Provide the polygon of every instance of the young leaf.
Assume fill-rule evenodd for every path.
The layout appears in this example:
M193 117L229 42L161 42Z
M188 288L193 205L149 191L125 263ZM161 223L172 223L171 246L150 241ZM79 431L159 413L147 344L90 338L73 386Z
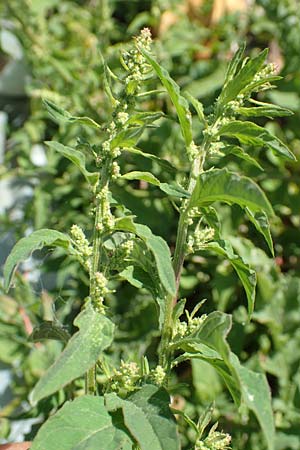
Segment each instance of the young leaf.
M171 256L169 248L167 244L164 239L159 236L153 235L151 230L147 226L139 224L135 224L136 234L138 236L143 240L147 247L152 253L155 259L157 269L160 280L163 286L167 292L174 296L175 296L176 292L176 288L175 277L173 268L171 260Z
M255 271L250 268L250 266L243 261L242 258L235 254L231 245L229 241L223 240L212 242L203 245L203 249L212 251L228 259L235 270L245 290L247 298L248 304L248 310L249 318L252 314L254 309L255 296L256 282L256 275Z
M236 74L238 69L242 62L244 53L246 48L246 44L244 41L239 47L238 49L229 63L225 77L224 86L225 86L233 79Z
M295 160L296 159L292 152L288 148L288 147L275 136L270 133L266 128L263 128L251 122L245 121L237 121L230 122L222 126L219 131L219 136L226 136L236 138L243 144L248 144L270 148L277 156L291 160Z
M253 224L257 230L258 231L263 235L267 243L273 257L274 257L274 251L272 237L270 231L270 227L267 215L262 211L254 213L248 208L245 208L246 213L249 219Z
M97 173L93 173L89 172L86 168L86 164L85 155L79 151L67 146L66 146L54 141L46 141L45 143L53 150L57 151L68 159L75 164L87 180L91 185L95 185L97 183L99 176Z
M255 372L241 365L237 357L232 352L230 358L240 382L243 400L247 406L256 416L263 432L268 446L268 450L274 450L275 431L273 414L272 410L270 389L266 378L264 374Z
M176 427L176 422L169 408L170 398L166 390L150 384L144 386L125 400L118 397L113 393L105 396L105 402L107 409L111 412L121 409L123 414L125 424L130 433L136 440L141 450L173 450L180 450L180 442Z
M59 357L42 378L37 383L31 394L31 402L35 404L41 399L50 395L62 388L73 380L81 376L94 365L102 352L111 344L113 337L114 325L108 318L98 312L90 304L75 318L74 325L78 327L79 331L74 334Z
M148 62L152 67L156 73L162 83L168 92L169 96L175 107L180 124L182 134L186 144L187 149L191 144L193 139L192 134L191 115L189 110L188 103L184 97L180 93L180 88L176 83L170 76L166 69L160 66L154 58L147 52L143 49L139 49Z
M13 248L5 263L3 271L4 275L4 289L7 291L9 288L14 271L19 263L25 260L30 256L33 251L41 249L46 246L55 246L59 247L68 248L70 244L70 240L68 236L60 232L54 230L48 229L42 229L34 232L27 237L25 237L18 241Z
M269 49L265 49L256 57L251 59L245 64L242 67L236 75L232 77L232 71L235 65L236 70L237 59L235 61L231 69L230 70L231 74L231 78L225 86L224 86L219 98L218 103L221 107L222 106L235 99L239 93L243 90L243 88L247 87L257 73L262 67L265 61ZM238 52L237 58L241 58L240 52Z
M197 182L191 197L189 205L191 208L196 206L198 207L207 206L217 201L226 202L232 204L236 203L243 207L248 207L255 211L264 211L269 215L273 215L273 210L271 205L263 192L258 185L249 178L230 172L226 169L214 169L201 174L198 178Z
M101 129L101 126L92 119L88 117L79 117L73 116L68 112L51 101L49 100L44 99L43 102L45 105L49 113L56 121L66 123L77 123L88 126L92 128Z
M47 421L39 430L30 448L30 450L67 450L114 450L118 449L127 450L132 450L132 442L126 431L122 430L121 426L114 426L111 415L106 410L103 397L89 396L81 396L70 402L66 402L62 408L54 415L50 417Z

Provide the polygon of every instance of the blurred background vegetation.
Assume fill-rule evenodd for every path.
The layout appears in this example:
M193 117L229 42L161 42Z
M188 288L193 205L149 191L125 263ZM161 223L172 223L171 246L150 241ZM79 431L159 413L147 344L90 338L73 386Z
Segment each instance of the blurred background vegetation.
M92 227L90 195L85 181L72 164L44 146L43 141L54 139L66 145L75 142L80 134L83 143L99 144L96 134L77 125L59 125L51 121L42 103L43 98L51 100L78 116L90 116L101 124L109 120L110 110L103 91L103 70L99 49L114 73L120 72L119 55L143 26L150 27L154 40L154 52L183 90L187 90L200 100L209 114L222 85L226 66L241 41L246 41L248 55L266 47L270 49L268 59L276 64L282 78L273 90L260 95L259 100L268 100L292 110L295 115L272 121L258 118L259 124L270 129L291 148L300 161L300 9L297 0L11 0L0 4L0 261L2 265L14 241L41 227L67 231L74 222L90 232ZM208 298L202 312L218 309L233 314L234 325L229 338L233 350L249 367L266 373L271 388L276 426L276 450L300 450L300 163L284 164L269 152L260 155L265 173L243 161L240 165L243 172L257 180L266 191L277 215L271 225L275 251L275 260L240 208L222 207L222 232L248 264L258 271L258 285L255 311L251 324L247 320L245 294L228 262L202 252L186 262L180 291L191 309L201 298ZM59 321L70 326L87 292L87 283L77 263L63 258L59 252L42 251L23 264L9 295L0 290L0 438L32 438L41 422L63 402L68 394L62 392L31 409L28 403L28 394L38 379L59 353L62 345L55 340L34 344L27 339L34 326L45 320ZM225 431L233 435L233 449L265 450L256 420L245 410L237 411L215 370L202 361L193 361L192 365L181 366L173 380L174 404L195 418L211 401L215 400L214 418ZM108 298L112 314L119 326L116 340L109 359L138 360L144 353L154 362L157 339L157 313L150 295L125 284L119 284L116 293ZM114 188L115 193L138 218L167 240L172 248L176 234L177 214L169 200L143 183ZM179 129L175 122L160 118L159 126L144 133L139 145L143 150L171 161L181 173L188 169ZM153 161L131 155L121 161L122 170L150 170L166 181L173 178ZM166 111L171 108L163 94L149 97L149 109ZM183 448L189 448L192 431L182 422ZM236 161L226 156L226 165L234 170ZM82 387L79 380L75 385L79 393ZM153 81L153 89L161 87ZM255 248L249 237L257 243Z

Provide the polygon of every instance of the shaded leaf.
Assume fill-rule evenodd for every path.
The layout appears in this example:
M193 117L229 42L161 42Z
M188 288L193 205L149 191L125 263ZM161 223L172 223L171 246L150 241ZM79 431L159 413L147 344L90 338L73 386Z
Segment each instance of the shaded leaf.
M75 318L74 325L79 328L78 332L74 334L59 357L42 378L37 383L31 394L31 402L36 403L43 398L52 394L65 386L73 380L81 376L94 365L102 352L111 344L113 337L114 325L108 318L94 309L91 305L87 305L87 307Z
M235 254L233 249L229 241L223 240L218 240L220 241L211 242L203 245L203 249L212 251L228 259L235 270L245 290L248 302L248 313L250 317L253 312L254 308L255 297L256 283L256 275L255 271L250 268L250 266L243 261L242 258Z
M67 330L63 326L57 322L51 321L45 321L37 326L35 326L29 338L31 341L36 342L46 339L60 340L66 343L71 337Z
M105 396L105 402L106 406L109 411L115 411L118 409L122 409L125 424L128 429L137 442L141 450L180 450L180 443L175 420L169 408L170 398L166 390L150 384L144 386L125 400L123 400L113 393Z
M98 181L99 175L98 173L93 173L89 172L86 168L86 162L85 155L81 152L70 147L63 145L58 142L52 141L45 141L46 145L53 150L57 151L76 165L78 169L79 169L86 179L91 185L95 185Z
M270 227L267 215L262 211L254 213L248 208L245 208L246 213L249 219L253 224L257 230L258 231L263 235L267 243L273 257L274 257L274 253L273 242L270 230Z
M255 166L261 170L263 170L262 166L258 163L256 159L252 157L240 147L233 145L231 146L227 146L219 150L225 155L228 154L232 154L236 156L241 159L242 159Z
M270 104L256 101L251 99L250 101L258 106L255 107L240 107L236 109L236 112L246 117L266 117L270 118L275 117L280 117L293 115L292 111L274 104Z
M277 137L273 135L265 128L263 128L251 122L245 121L237 121L230 122L222 126L219 131L219 136L226 136L236 138L243 144L247 144L259 146L266 147L270 148L277 156L285 158L291 160L295 160L295 156L293 154L284 143L280 141Z
M113 450L120 449L132 450L132 442L126 432L122 430L121 426L117 427L113 423L111 415L106 410L103 397L87 396L82 396L71 402L66 402L62 408L53 416L46 421L39 430L31 446L31 450L57 450L59 444L59 450Z
M42 229L34 232L30 235L21 239L16 243L6 261L4 267L3 271L4 275L4 288L7 292L11 283L12 276L14 271L19 263L25 260L30 256L33 251L41 249L46 246L56 246L66 248L68 248L70 244L70 240L68 236L60 232L54 230L48 229Z
M130 152L130 153L138 155L151 160L155 162L161 166L162 168L170 173L172 173L176 172L176 168L168 161L158 157L158 156L151 154L145 152L137 148L133 147L125 147L123 150Z
M236 203L243 207L248 207L255 211L259 211L264 210L268 215L273 215L272 207L265 195L258 185L249 178L230 172L226 169L214 169L201 174L198 178L190 200L189 207L199 206L197 207L207 206L217 201L226 202L232 204Z
M154 235L151 230L147 226L139 224L135 224L136 235L140 237L144 242L153 255L155 260L158 273L161 282L166 291L175 297L176 291L176 287L174 271L172 266L170 250L167 244L164 239L159 236Z

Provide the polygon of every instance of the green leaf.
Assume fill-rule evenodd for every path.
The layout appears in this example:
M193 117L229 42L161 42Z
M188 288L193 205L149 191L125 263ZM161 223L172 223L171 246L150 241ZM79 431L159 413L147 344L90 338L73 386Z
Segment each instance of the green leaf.
M188 336L175 341L171 346L174 349L181 349L188 352L177 359L177 362L189 358L198 358L207 362L215 367L217 371L223 378L236 404L240 405L240 388L239 381L230 360L230 349L228 344L226 338L231 328L232 320L230 315L218 311L214 311L208 315L200 327L195 332Z
M133 171L125 174L120 177L128 180L142 180L154 185L170 196L182 198L190 198L190 193L180 186L175 184L161 183L151 172L145 172Z
M263 128L251 122L245 121L237 121L230 122L226 124L221 127L218 134L221 136L226 136L236 138L243 144L248 144L257 146L261 146L270 148L277 156L285 158L291 160L297 160L293 154L284 143L280 141L277 137L273 135L265 128Z
M150 125L155 121L165 116L163 112L158 111L156 112L147 111L145 112L139 112L132 115L131 115L126 123L126 125L146 125L150 124Z
M45 321L37 326L35 326L30 336L29 335L29 340L35 342L39 342L42 340L47 339L58 340L62 341L66 343L71 337L67 330L63 326L57 322L51 321Z
M191 208L196 206L198 207L207 206L217 201L226 202L232 204L236 203L243 207L248 207L255 212L263 210L269 215L273 215L273 210L271 205L263 192L258 185L249 178L230 172L226 169L214 169L201 174L198 178L193 192L190 201L189 205Z
M202 249L212 251L228 259L235 270L245 290L248 302L248 310L249 318L252 314L254 309L255 296L256 284L256 275L255 271L250 268L250 266L243 261L242 258L235 254L233 249L229 241L223 240L218 240L220 241L211 242L203 245Z
M173 349L182 349L188 353L177 358L177 362L190 358L202 359L215 367L218 372L223 378L235 401L239 406L240 402L240 397L253 412L256 416L265 435L268 445L268 450L274 450L274 423L272 411L270 391L265 375L249 370L241 365L236 355L231 352L228 344L226 338L231 328L231 318L229 315L216 311L207 316L200 328L190 335L175 342L171 345Z
M141 450L180 450L180 443L175 420L169 408L170 398L166 390L153 385L144 385L140 390L130 396L125 400L123 400L113 393L105 396L105 403L109 411L114 411L122 409L125 424L128 429L137 442Z
M270 227L267 215L262 211L254 213L248 208L245 208L246 213L249 219L253 224L257 230L258 231L263 235L267 243L273 257L274 257L274 251L272 238L270 230Z
M66 248L68 248L70 244L70 240L68 236L60 232L54 230L48 229L42 229L34 232L27 237L25 237L18 241L13 248L5 263L3 271L4 275L4 288L7 292L10 286L13 273L19 263L25 260L30 256L33 251L41 249L46 246L56 246Z
M206 126L206 120L205 118L203 106L201 102L190 94L188 91L185 91L184 94L185 96L192 105L197 113L199 119L202 124Z
M288 116L293 115L293 113L290 109L283 108L277 105L259 102L258 101L250 100L251 102L256 104L256 107L240 107L236 109L236 112L246 117L268 117L268 118Z
M133 172L129 172L121 176L121 178L129 180L142 180L148 183L158 186L160 185L160 181L151 173L149 172L131 171Z
M144 127L131 127L130 128L121 130L113 139L110 144L110 148L113 149L117 147L133 147L136 145L144 130Z
M113 423L111 415L106 410L103 397L87 396L77 397L73 402L66 402L62 408L53 416L46 421L39 430L30 448L32 450L69 450L112 450L121 449L132 450L132 443L130 438L127 434L118 424Z
M73 116L67 111L57 105L53 102L49 100L44 99L43 102L45 105L49 113L56 121L66 123L79 123L79 124L88 126L92 128L99 129L101 129L101 126L92 119L88 117L79 117Z
M174 296L176 295L176 287L174 271L172 266L170 250L167 244L164 239L159 236L154 235L151 230L147 226L139 224L135 224L136 234L138 236L143 240L147 247L152 253L155 259L157 269L160 280L163 286L167 292Z
M113 323L106 317L94 309L91 305L87 305L87 307L75 318L74 325L79 328L78 332L74 334L59 357L42 378L38 382L31 394L31 399L32 403L36 403L43 398L52 394L65 386L73 380L81 376L95 364L100 355L112 342L114 327Z
M180 94L180 88L176 83L170 76L167 70L159 65L155 59L147 52L141 48L140 50L148 62L152 67L156 73L162 83L167 90L171 100L175 107L180 124L182 134L185 141L186 147L190 146L193 140L192 136L192 132L191 115L189 109L187 100Z
M240 382L243 400L247 406L256 416L266 439L268 447L268 450L274 450L275 431L273 414L272 410L270 389L266 378L264 374L255 372L241 365L237 357L231 352L231 362L234 367Z
M220 149L220 150L224 155L228 154L232 154L236 156L241 159L242 159L255 166L261 170L263 170L262 166L257 162L255 158L252 157L241 148L241 147L233 145L230 145Z
M63 145L58 142L52 141L45 141L46 145L53 150L57 151L76 165L78 169L79 169L86 179L91 185L95 185L97 183L99 176L97 173L93 173L89 172L86 168L86 164L85 155L79 151L67 146Z
M246 48L246 44L244 41L239 47L228 65L228 66L225 77L224 86L225 86L233 79L237 72L242 62L244 54Z
M155 155L147 153L137 148L133 147L125 147L123 150L140 156L149 159L158 164L165 170L170 173L175 173L176 169L169 161L162 159Z
M237 54L236 58L234 58L234 62L230 65L229 75L227 71L227 77L232 77L225 86L224 86L219 98L218 103L221 106L235 99L240 92L250 84L254 77L261 69L265 61L268 51L268 49L263 50L257 57L250 59L246 64L245 63L234 77L233 74L236 69L237 65L241 59L241 54L242 48Z

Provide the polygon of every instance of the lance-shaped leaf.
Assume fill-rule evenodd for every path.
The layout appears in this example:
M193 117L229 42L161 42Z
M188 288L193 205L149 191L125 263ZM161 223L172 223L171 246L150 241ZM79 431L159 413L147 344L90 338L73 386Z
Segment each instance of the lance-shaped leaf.
M190 193L180 186L175 184L162 183L150 172L131 171L121 176L121 178L129 180L142 180L146 182L156 186L165 193L173 197L186 198L190 197Z
M226 169L214 169L201 174L198 179L190 200L189 206L192 207L199 206L197 207L208 206L216 201L225 202L232 204L237 204L243 207L249 207L253 211L264 211L269 215L273 215L273 210L271 205L263 192L257 184L249 178L230 172Z
M58 152L75 164L87 180L91 185L95 185L97 182L99 177L98 173L93 173L89 172L86 168L86 161L85 156L82 152L72 148L68 146L63 145L58 142L52 141L48 141L44 143L46 143L49 148Z
M276 117L280 117L293 115L293 112L290 110L274 104L270 104L250 99L249 101L258 106L252 107L240 107L236 109L236 112L246 117L267 117L271 118Z
M81 376L96 363L101 353L111 344L113 337L114 325L108 318L98 312L90 304L75 318L74 325L80 329L74 334L59 357L42 378L38 382L31 394L31 400L33 404L44 398L52 394L65 386L73 380Z
M261 170L263 170L262 166L258 163L258 161L247 153L240 147L235 145L226 145L225 147L220 149L220 150L224 155L231 154L232 154L239 158L244 160L260 169Z
M170 76L167 70L159 65L155 59L147 52L143 49L140 49L147 61L152 67L156 73L162 83L166 89L174 106L176 110L180 125L182 134L186 144L187 148L191 145L192 141L192 134L191 113L190 113L187 100L180 94L180 88L176 83Z
M66 235L62 233L55 230L47 229L42 229L34 232L27 237L25 237L18 241L13 248L5 263L3 273L4 271L4 289L8 290L10 285L13 273L19 263L25 260L36 250L41 249L46 246L54 246L59 247L68 248L70 244L70 238Z
M230 358L230 359L233 366L239 379L241 388L243 401L251 411L255 414L263 432L267 442L268 450L274 450L275 431L273 414L272 410L271 395L269 386L266 377L263 373L257 373L241 365L237 357L232 352Z
M218 134L221 136L226 136L235 138L239 140L241 144L248 144L257 146L266 147L272 150L274 154L280 157L291 160L297 160L293 154L283 142L275 136L270 133L266 128L263 128L251 122L245 121L237 121L230 122L226 124L221 127Z
M158 157L158 156L148 153L145 152L135 147L125 147L123 150L128 152L151 160L156 163L169 173L174 173L178 170L168 161L163 159Z
M53 102L49 100L44 99L43 102L45 105L49 113L57 122L68 123L78 123L82 125L85 125L89 127L97 129L101 129L101 126L96 122L92 119L88 117L79 117L73 116L67 111L57 105Z
M126 431L122 430L121 424L114 424L111 416L105 407L103 397L87 396L77 397L73 402L66 402L62 408L45 422L39 430L29 450L68 450L114 450L118 449L127 450L132 450L132 442Z
M245 209L245 210L248 217L255 227L264 237L267 243L273 257L274 257L274 251L272 238L270 230L270 227L267 215L262 211L254 213L248 208Z
M256 282L256 275L255 271L250 268L250 266L243 261L242 258L235 254L233 249L229 241L223 240L212 242L203 245L203 250L209 250L228 259L235 270L245 290L247 298L248 304L248 311L249 317L253 313L254 307L255 298Z
M257 73L262 67L265 61L268 51L269 50L265 49L256 57L251 59L245 64L241 68L236 75L233 75L241 58L241 51L237 52L237 58L234 59L234 63L230 69L230 73L227 72L227 77L228 81L224 87L220 95L218 102L219 105L223 105L235 99L242 90L247 87Z
M151 230L147 226L139 224L135 224L136 234L138 236L143 240L147 247L152 253L154 257L159 277L162 284L166 291L175 297L176 291L176 287L174 271L172 266L170 250L167 244L164 239L159 236L154 235Z
M141 450L180 450L180 443L175 420L169 408L170 398L166 390L153 385L144 385L141 389L125 400L118 397L113 393L105 396L105 402L106 406L109 411L114 411L121 409L123 413L124 423L127 428L138 444Z

